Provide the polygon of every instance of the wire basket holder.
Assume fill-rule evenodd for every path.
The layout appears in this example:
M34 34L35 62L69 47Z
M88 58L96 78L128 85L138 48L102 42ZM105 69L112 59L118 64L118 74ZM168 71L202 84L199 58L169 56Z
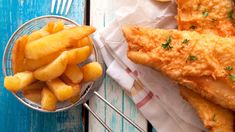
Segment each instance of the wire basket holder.
M12 93L19 101L28 107L38 111L52 113L66 110L74 106L82 104L86 109L88 109L91 114L105 127L107 131L112 132L112 131L109 126L107 126L103 120L92 110L86 102L94 95L96 96L115 111L126 120L131 124L138 130L142 132L144 132L144 130L135 123L119 110L116 108L97 92L102 83L103 79L105 75L104 69L103 71L103 75L97 81L91 82L87 84L82 85L82 89L85 89L83 93L82 92L81 97L77 102L73 103L63 102L58 104L56 111L49 111L41 109L41 108L40 104L38 104L27 99L23 96L22 92ZM67 18L61 16L49 15L50 16L46 16L38 17L27 22L18 28L13 34L9 40L6 46L3 57L3 66L2 66L4 73L5 76L13 75L12 64L11 60L12 56L12 49L16 40L20 37L26 34L30 34L32 31L41 29L46 24L51 21L55 21L62 20L65 24L66 25L78 25L77 23ZM93 42L94 48L94 52L91 56L90 60L96 61L100 63L102 66L105 70L105 66L102 57L100 53L99 48L97 48L97 44Z

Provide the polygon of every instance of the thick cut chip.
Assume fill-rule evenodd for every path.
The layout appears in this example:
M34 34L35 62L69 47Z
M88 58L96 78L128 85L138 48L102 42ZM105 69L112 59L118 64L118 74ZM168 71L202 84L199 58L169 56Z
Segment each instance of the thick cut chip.
M44 81L46 81L54 79L60 76L65 70L68 62L67 55L67 51L64 51L62 54L49 64L40 68L35 71L34 72L34 77L39 80Z
M41 81L37 81L23 88L24 91L31 90L36 90L41 89L46 86L46 83Z
M54 22L49 22L43 29L51 34L61 31L64 29L64 22L62 21L58 21Z
M64 28L64 22L62 21L57 21L54 26L51 33L55 33L63 30Z
M85 46L83 47L69 50L68 53L68 63L71 64L78 64L84 61L89 57L91 53L91 48L90 50L89 46Z
M234 121L234 117L233 112L223 108L218 105L214 104L203 98L199 95L195 93L189 89L184 87L180 87L180 92L183 98L189 102L196 110L199 116L202 120L205 127L209 129L210 131L215 132L219 131L226 132L233 132Z
M51 21L50 22L49 21L45 27L43 27L43 31L44 30L50 33L50 35L53 31L54 25L55 27L55 22Z
M61 51L60 51L53 53L45 57L40 58L36 60L29 59L25 59L25 63L24 66L25 64L25 69L31 71L35 70L41 67L50 63L58 57L61 53Z
M49 110L47 111L52 111L56 110L57 99L56 97L48 88L44 87L42 90L41 97L42 95L41 104L42 109Z
M28 36L26 35L20 38L16 41L12 50L12 66L14 73L16 73L24 71L24 65L25 49L26 45L28 41Z
M155 29L136 27L128 27L124 29L124 34L126 39L128 43L128 53L127 55L129 59L136 63L146 65L160 71L178 83L191 89L207 99L226 108L228 108L235 111L235 94L234 83L235 79L233 71L226 70L227 66L235 67L235 56L234 51L235 43L233 39L229 38L224 38L211 34L200 34L195 32L171 30Z
M80 98L80 94L78 95L77 95L69 99L67 100L72 103L76 103Z
M23 90L23 93L24 97L32 101L40 104L41 98L41 93L42 87L41 89L37 89Z
M98 79L102 74L102 66L97 62L92 62L87 64L81 68L83 73L83 82L94 81Z
M95 31L95 28L88 26L78 26L58 32L44 37L31 42L26 45L25 50L25 54L26 58L31 59L38 59L46 56L50 54L64 49L70 46L71 46L72 42L77 41L87 36Z
M47 84L48 86L55 95L59 101L64 101L72 97L78 92L75 91L78 91L77 88L75 88L71 86L64 83L64 82L57 78L57 79L52 80L47 82Z
M64 73L64 75L72 81L72 83L75 83L76 84L81 82L83 78L83 74L80 68L76 65L68 65Z
M92 40L90 37L86 37L78 41L75 47L80 48L85 46L89 46L92 51L93 47Z
M42 30L38 30L31 33L28 37L28 42L30 42L36 40L45 36L49 35L49 31L48 33L46 30L40 29Z
M4 79L4 84L5 88L9 90L9 91L16 92L23 89L23 88L27 86L36 80L35 79L33 76L33 73L28 71L24 71L26 72L21 72L16 74L13 76L6 76Z

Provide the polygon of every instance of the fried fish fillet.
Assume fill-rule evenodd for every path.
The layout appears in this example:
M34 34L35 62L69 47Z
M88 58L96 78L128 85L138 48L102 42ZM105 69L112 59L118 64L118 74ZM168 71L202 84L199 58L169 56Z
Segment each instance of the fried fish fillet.
M128 43L128 53L127 55L129 59L138 64L149 66L155 69L160 71L165 74L177 83L189 88L209 100L224 107L235 111L235 87L234 83L235 79L234 72L231 68L235 66L235 51L234 53L235 41L230 38L223 38L216 35L210 34L200 34L196 32L182 31L173 30L155 29L136 27L125 27L123 29L124 35Z
M181 30L187 30L196 31L202 33L211 33L216 34L220 36L235 36L235 28L234 24L235 20L234 13L234 0L177 0L178 6L178 13L177 17L178 27Z
M200 33L211 33L216 34L222 36L234 36L234 24L231 24L234 22L233 17L230 13L233 13L234 7L234 0L225 0L221 1L215 0L211 0L207 1L203 0L177 0L178 4L178 15L176 16L178 24L178 30L194 30ZM209 101L208 101L202 97L190 90L185 87L181 87L180 89L182 97L192 105L197 112L203 123L205 127L210 129L212 132L221 130L228 132L233 132L233 120L234 116L231 111L220 106L216 105ZM213 112L218 114L220 118L212 123L209 118ZM217 13L221 13L218 16ZM206 9L211 9L209 10Z
M233 127L233 123L234 119L233 112L227 109L225 109L218 105L214 104L203 98L198 94L185 87L181 87L180 90L181 96L191 104L192 104L193 108L195 108L196 109L198 114L202 120L205 127L209 129L212 132L222 131L223 132L233 132L234 128Z

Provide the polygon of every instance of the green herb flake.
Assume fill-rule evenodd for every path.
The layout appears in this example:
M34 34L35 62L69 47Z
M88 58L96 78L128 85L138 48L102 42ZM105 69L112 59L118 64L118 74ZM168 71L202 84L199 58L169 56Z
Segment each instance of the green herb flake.
M230 74L228 76L234 83L235 81L235 76Z
M227 13L229 14L227 14L229 19L233 19L233 10L232 10Z
M198 28L194 25L191 25L190 28L191 29L195 29Z
M226 66L224 69L228 71L234 70L233 69L233 67L231 66Z
M196 56L194 56L190 55L187 60L194 61L198 59Z
M212 121L216 122L216 115L215 113L212 117Z
M173 47L170 45L171 41L172 41L170 35L166 40L166 42L162 44L162 47L167 50L171 49Z
M185 38L182 42L183 44L187 44L190 40L186 39Z
M209 13L208 11L203 11L205 12L202 12L203 17L207 17Z

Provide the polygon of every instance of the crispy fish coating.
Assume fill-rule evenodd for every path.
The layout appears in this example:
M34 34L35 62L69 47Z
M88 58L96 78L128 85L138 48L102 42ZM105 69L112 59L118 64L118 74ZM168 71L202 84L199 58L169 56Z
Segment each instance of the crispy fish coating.
M233 127L234 117L233 112L227 109L225 109L218 105L214 104L203 98L198 94L189 89L182 86L181 85L180 92L181 96L193 106L193 108L195 108L198 114L206 128L207 128L212 132L216 132L220 131L225 132L233 132L234 128Z
M182 31L173 30L155 29L135 27L125 27L123 29L124 35L128 43L128 58L137 64L141 64L149 66L153 68L162 72L172 79L178 83L191 89L195 92L206 98L211 101L224 107L235 111L235 89L234 84L235 78L233 75L233 70L225 70L227 66L235 67L235 55L234 51L235 43L232 38L224 38L211 34L200 34L196 32Z
M215 0L208 0L210 1L204 0L177 0L178 4L178 15L176 16L178 24L178 30L194 30L200 33L209 33L216 34L222 36L226 36L231 37L235 35L233 14L234 8L234 0L225 0L221 1ZM205 126L211 130L209 131L224 131L233 132L233 120L234 116L231 111L217 105L215 105L209 101L198 95L192 91L181 86L181 95L194 107ZM210 123L208 117L210 117L212 113L219 113L219 118L216 122Z
M233 15L235 10L234 9L234 1L232 0L177 0L178 8L178 13L176 17L177 18L178 26L179 30L187 30L196 31L202 33L211 33L216 34L220 36L234 36L235 34L234 18L235 18Z
M234 0L225 0L221 1L215 0L211 0L207 1L203 0L178 0L178 15L176 16L178 24L178 30L194 30L200 33L209 33L216 34L222 36L233 36L235 35L233 15L234 7ZM231 111L220 106L216 105L200 96L192 91L183 87L181 89L181 95L194 107L202 121L205 127L209 128L211 132L217 131L221 131L232 132L234 126L233 120L234 116ZM210 118L212 113L216 113L219 117L215 122L211 122L208 117Z

